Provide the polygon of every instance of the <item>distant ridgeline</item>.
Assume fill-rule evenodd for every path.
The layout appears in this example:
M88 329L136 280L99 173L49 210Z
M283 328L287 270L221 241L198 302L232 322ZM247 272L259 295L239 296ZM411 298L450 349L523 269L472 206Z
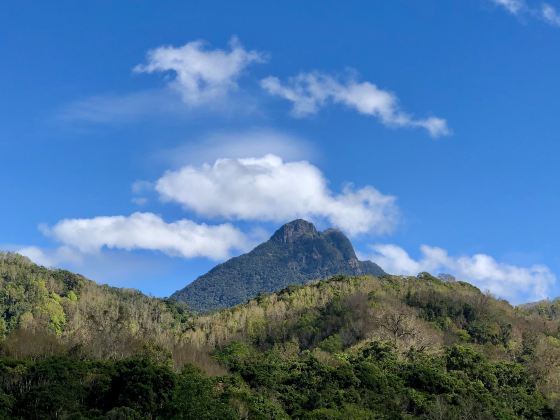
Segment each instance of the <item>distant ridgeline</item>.
M171 298L186 302L189 308L200 313L233 306L242 303L260 294L278 291L292 284L302 284L340 274L347 275L370 275L377 276L385 274L379 266L370 261L358 261L350 240L340 231L332 228L320 233L312 223L300 219L291 222L278 229L271 238L248 253L231 259L217 266L182 289L174 293Z

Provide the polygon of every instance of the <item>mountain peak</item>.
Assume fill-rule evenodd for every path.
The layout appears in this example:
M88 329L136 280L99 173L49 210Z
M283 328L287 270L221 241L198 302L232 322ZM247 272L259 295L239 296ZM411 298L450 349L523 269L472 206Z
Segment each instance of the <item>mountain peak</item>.
M271 238L272 241L276 241L284 243L292 243L303 237L313 238L319 236L318 231L312 223L302 219L297 219L285 224L281 227L275 232Z
M371 261L358 261L350 240L339 229L330 229L319 233L313 224L300 218L281 226L269 240L261 244L250 252L222 263L172 295L174 299L185 301L193 310L203 312L233 306L245 302L261 293L267 293L281 290L291 284L304 284L314 280L324 279L338 274L353 275L372 275L377 276L385 274L381 268Z

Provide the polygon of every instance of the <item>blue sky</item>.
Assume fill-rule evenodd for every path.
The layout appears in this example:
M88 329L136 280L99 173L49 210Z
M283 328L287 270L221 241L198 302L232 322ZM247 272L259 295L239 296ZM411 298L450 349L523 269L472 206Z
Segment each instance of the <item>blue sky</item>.
M321 229L335 224L349 235L361 256L378 261L387 271L410 274L420 271L450 272L515 303L560 295L557 215L560 208L559 126L560 3L516 0L425 0L421 2L395 1L173 2L3 2L0 6L0 111L3 117L0 126L0 243L3 249L20 251L41 264L71 268L101 282L136 288L157 296L167 296L227 257L241 253L268 236L282 223L301 216L313 220Z

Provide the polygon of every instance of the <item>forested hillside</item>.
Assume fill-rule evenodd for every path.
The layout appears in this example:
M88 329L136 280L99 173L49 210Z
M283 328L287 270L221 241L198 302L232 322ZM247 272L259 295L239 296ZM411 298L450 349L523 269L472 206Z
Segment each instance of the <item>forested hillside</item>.
M560 298L557 298L553 300L545 300L528 304L523 305L519 306L527 312L537 314L542 317L549 320L560 320Z
M559 418L560 376L560 323L554 316L532 308L517 308L483 293L467 283L435 278L425 272L416 277L337 277L260 296L242 305L204 316L195 316L173 302L146 297L138 292L100 286L80 276L63 271L40 268L21 257L4 253L0 259L0 307L3 325L0 368L0 415L9 418L304 418L323 419L426 418L436 419Z
M9 356L33 358L55 352L60 348L72 349L85 357L102 358L120 358L132 354L149 342L172 349L182 332L189 328L189 317L184 306L179 303L149 297L136 290L115 288L98 284L79 275L63 270L53 270L35 265L26 258L16 254L0 252L0 338L4 339L2 351Z

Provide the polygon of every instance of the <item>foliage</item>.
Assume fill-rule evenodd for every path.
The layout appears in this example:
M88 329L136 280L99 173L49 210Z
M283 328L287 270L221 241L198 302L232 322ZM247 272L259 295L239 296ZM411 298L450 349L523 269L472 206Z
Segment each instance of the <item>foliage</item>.
M348 418L349 413L355 413L352 418L375 418L380 415L387 418L430 418L445 413L451 418L552 418L553 414L526 368L517 363L491 362L471 348L459 346L448 347L443 355L432 355L411 351L402 359L392 344L374 341L346 360L322 361L310 352L305 352L297 357L284 358L274 350L263 352L253 351L238 343L233 343L221 350L219 356L233 372L238 374L254 389L272 399L278 399L289 416L296 418Z
M560 411L560 322L548 313L526 307L518 308L484 294L469 284L424 273L416 277L337 277L305 285L292 285L279 292L261 295L243 305L202 316L195 316L181 303L147 297L136 291L100 286L76 274L39 267L14 254L0 254L0 418L127 418L273 419L468 418L557 418Z
M132 358L114 362L88 362L66 357L57 357L34 362L0 360L0 412L2 418L25 419L84 418L134 419L157 418L195 419L233 419L241 417L232 400L233 395L243 391L252 397L246 399L244 408L250 412L258 412L262 405L251 400L258 400L257 396L245 387L237 385L233 382L207 377L191 366L178 373L165 364L161 364L148 358Z
M114 288L97 284L83 277L64 270L52 270L32 264L27 258L14 254L0 253L0 341L5 340L0 349L5 356L34 357L49 353L44 346L51 346L50 334L59 337L58 344L80 352L84 357L105 358L120 358L129 356L141 350L147 342L154 341L171 349L180 342L181 333L189 329L191 316L184 306L175 302L151 298L135 290ZM30 340L36 345L30 346Z

